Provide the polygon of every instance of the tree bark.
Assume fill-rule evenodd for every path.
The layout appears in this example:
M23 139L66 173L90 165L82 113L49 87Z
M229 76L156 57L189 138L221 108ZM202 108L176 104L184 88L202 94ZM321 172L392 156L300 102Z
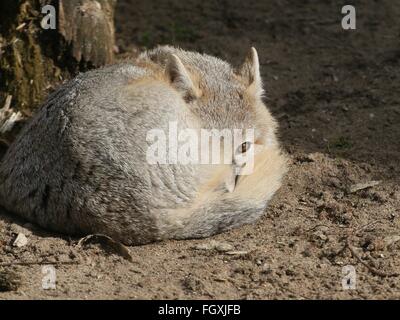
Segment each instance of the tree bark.
M29 117L52 89L64 80L73 77L77 72L111 63L114 59L114 11L116 0L0 0L0 139L14 135L1 126L14 114L14 119L20 120ZM43 29L43 21L47 13L42 13L42 7L49 4L53 5L56 10L56 29ZM1 108L8 105L7 110Z

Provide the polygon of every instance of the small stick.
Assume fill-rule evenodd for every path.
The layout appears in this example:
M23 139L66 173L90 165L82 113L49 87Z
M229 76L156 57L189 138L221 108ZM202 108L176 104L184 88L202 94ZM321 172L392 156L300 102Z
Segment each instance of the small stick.
M18 262L4 263L0 263L0 267L15 266L20 265L20 266L39 265L73 265L81 263L77 261L55 262L45 261L27 261L25 262Z
M382 223L378 220L375 220L362 226L355 230L354 234L356 235L360 232L368 228L369 227L373 226L379 223Z
M314 230L320 227L323 227L330 228L330 227L324 224L318 224L314 226L309 229L306 230L306 232L309 232Z
M7 95L4 105L2 109L4 110L2 111L6 111L9 110L11 103L12 99L12 95Z
M367 263L361 259L361 258L356 251L354 247L350 244L350 240L349 237L347 237L345 247L347 247L351 253L354 258L355 258L362 264L371 272L376 275L383 277L396 277L400 275L400 274L396 273L387 273L379 270L371 266Z
M20 24L20 25L16 27L17 32L18 31L25 27L26 23L24 23Z

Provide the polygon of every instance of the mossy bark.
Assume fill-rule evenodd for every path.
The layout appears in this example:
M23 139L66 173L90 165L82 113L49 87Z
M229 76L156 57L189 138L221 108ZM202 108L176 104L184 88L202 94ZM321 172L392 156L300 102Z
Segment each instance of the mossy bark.
M113 62L114 56L114 8L117 0L6 0L0 0L0 109L8 95L12 95L12 108L22 113L25 117L29 117L45 98L49 91L65 79L70 78L78 72ZM57 26L55 30L41 28L41 22L45 15L41 10L47 4L52 4L56 9L56 18Z

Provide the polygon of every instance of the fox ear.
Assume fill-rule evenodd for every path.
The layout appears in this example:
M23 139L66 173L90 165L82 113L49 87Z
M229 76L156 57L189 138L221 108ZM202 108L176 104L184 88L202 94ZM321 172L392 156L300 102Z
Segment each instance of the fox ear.
M198 97L198 90L195 86L191 76L179 58L179 57L174 54L171 54L167 63L166 71L170 81L173 86L182 94L184 98L187 102L192 100Z
M264 91L263 89L262 82L259 69L259 61L257 52L255 48L251 47L250 51L241 67L239 69L239 75L245 80L249 87L249 91L253 92L257 96L261 97Z

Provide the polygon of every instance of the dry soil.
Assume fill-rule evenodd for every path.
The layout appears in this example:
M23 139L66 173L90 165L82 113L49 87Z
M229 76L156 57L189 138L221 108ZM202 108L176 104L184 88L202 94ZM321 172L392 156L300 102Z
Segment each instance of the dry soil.
M219 56L237 65L241 62L251 45L257 48L267 95L266 102L280 124L280 137L284 149L290 156L290 171L262 219L256 223L208 239L183 241L168 241L144 246L128 248L133 258L132 262L98 244L79 247L76 239L47 233L6 214L0 216L0 261L5 262L51 262L56 268L57 281L55 290L42 290L42 265L12 265L0 269L0 299L52 298L107 299L215 299L335 299L400 298L400 269L400 92L400 2L390 0L374 1L353 1L357 11L357 30L343 30L341 26L341 1L253 1L227 0L223 1L171 0L167 1L119 0L116 17L117 39L121 59L158 44L170 44ZM353 266L356 274L355 289L343 290L343 266ZM11 246L18 232L27 235L28 244L20 248ZM374 186L358 185L377 181Z

